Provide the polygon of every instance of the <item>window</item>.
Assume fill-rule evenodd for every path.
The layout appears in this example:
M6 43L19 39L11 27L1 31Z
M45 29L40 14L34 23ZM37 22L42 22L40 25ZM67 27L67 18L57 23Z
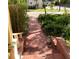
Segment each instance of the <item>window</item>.
M32 4L32 2L29 3Z

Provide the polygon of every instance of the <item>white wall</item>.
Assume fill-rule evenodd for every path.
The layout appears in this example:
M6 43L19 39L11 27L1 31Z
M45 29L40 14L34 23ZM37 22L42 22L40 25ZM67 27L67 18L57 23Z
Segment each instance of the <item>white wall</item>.
M34 0L28 0L28 6L35 6L36 5L36 1ZM39 8L42 8L42 4L43 4L42 0L38 0L37 3ZM32 5L31 3L32 1Z
M20 55L18 54L17 45L17 40L18 38L16 34L12 34L16 37L14 38L12 38L12 44L14 47L14 55L15 59L20 59Z
M41 8L42 8L43 4L42 0L38 0L38 7Z
M28 6L34 6L36 3L34 0L28 0ZM31 3L32 1L32 5Z
M36 5L36 1L34 0L28 0L28 6L35 6ZM38 0L37 3L38 4L38 8L42 8L43 4L42 0ZM44 2L46 3L47 6L47 2L49 4L52 2L49 1ZM31 3L32 1L32 5Z

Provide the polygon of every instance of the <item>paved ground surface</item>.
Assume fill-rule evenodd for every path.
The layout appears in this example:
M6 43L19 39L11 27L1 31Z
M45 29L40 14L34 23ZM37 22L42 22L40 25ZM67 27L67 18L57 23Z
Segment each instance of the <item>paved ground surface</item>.
M30 17L29 20L28 24L29 28L29 35L27 37L26 44L26 48L25 46L24 52L21 59L65 59L61 54L59 50L57 49L59 48L55 48L51 47L49 48L47 44L47 39L48 39L44 34L42 31L41 27L36 18L34 17Z
M30 16L38 17L40 14L45 14L45 12L34 12L30 11L32 12L27 12L27 15ZM65 12L47 12L47 14L63 14ZM57 9L59 8L59 6L55 6L52 8ZM66 9L70 11L70 8L66 7ZM61 10L65 8L61 6ZM45 7L49 9L51 8L49 7ZM70 12L69 11L69 13L70 13Z
M27 12L27 15L30 16L38 17L40 14L45 14L45 12ZM47 12L47 14L63 14L65 12Z
M54 6L53 8L55 9L59 9L59 6ZM69 7L65 7L68 11L69 10L71 9ZM60 6L61 10L65 8L63 7L65 6ZM47 8L50 9L51 7L48 6Z

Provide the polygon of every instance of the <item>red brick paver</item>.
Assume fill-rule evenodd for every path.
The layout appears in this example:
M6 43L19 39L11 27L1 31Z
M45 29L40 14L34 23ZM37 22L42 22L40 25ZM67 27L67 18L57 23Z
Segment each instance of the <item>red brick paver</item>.
M29 20L28 24L29 30L29 34L28 32L29 35L25 38L27 38L26 43L25 51L24 52L21 59L65 59L61 54L59 50L58 49L48 48L47 41L48 38L46 37L42 31L41 26L39 23L36 18L32 17L30 17Z

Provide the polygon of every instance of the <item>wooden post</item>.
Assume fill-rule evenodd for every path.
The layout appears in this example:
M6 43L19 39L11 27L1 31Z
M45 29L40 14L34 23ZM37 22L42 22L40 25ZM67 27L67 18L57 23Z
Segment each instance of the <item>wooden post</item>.
M8 22L8 44L12 45L12 30L11 23L9 10L8 11L8 19L9 17ZM14 57L14 51L12 47L10 50L10 57L8 58L12 59L16 59Z

